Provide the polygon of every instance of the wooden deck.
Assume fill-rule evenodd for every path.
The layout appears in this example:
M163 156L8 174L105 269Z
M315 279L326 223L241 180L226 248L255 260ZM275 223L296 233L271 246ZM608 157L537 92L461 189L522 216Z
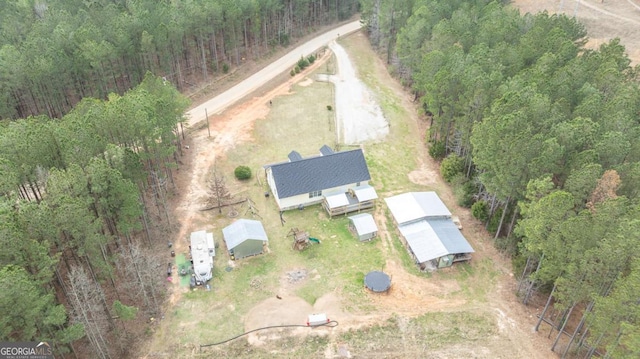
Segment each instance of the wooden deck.
M339 215L346 214L353 212L358 212L369 209L373 208L375 204L374 200L362 202L358 202L356 199L348 197L350 202L351 202L353 199L354 203L350 203L346 206L341 206L333 208L329 208L328 202L324 201L323 200L322 204L325 209L330 216L331 217Z

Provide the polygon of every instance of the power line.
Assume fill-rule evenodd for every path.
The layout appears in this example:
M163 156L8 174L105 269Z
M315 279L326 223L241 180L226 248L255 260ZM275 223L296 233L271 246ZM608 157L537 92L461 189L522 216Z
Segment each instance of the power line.
M241 334L226 340L220 342L209 344L203 344L199 346L200 350L205 347L215 346L227 343L236 339L254 332L268 329L279 328L286 328L301 327L312 328L324 326L335 327L338 325L338 321L332 320L327 323L313 326L309 325L280 325L263 327L252 330Z

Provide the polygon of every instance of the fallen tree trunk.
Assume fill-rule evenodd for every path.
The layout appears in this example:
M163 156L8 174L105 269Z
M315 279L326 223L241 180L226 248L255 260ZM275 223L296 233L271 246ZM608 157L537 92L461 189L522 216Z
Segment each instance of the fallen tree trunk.
M239 201L224 204L218 205L213 206L200 209L198 210L201 211L205 211L222 208L224 207L233 205L245 202L247 201L247 199L243 199L241 200L237 200Z

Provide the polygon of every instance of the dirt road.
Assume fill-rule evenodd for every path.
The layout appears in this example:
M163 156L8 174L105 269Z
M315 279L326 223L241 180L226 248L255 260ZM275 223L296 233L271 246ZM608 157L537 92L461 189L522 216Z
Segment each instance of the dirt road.
M297 47L285 55L223 93L203 103L187 112L188 126L192 126L206 118L205 109L208 115L218 114L228 107L262 86L267 83L281 73L289 71L302 56L307 56L342 35L357 31L361 25L359 20L344 25L327 32Z

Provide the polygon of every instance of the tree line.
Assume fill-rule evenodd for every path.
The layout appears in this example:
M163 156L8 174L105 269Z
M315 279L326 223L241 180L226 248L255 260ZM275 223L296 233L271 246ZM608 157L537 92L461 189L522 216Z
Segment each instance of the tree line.
M585 357L634 358L640 356L640 260L637 254L640 248L638 185L640 178L640 92L638 85L639 68L632 67L623 47L616 38L594 50L585 48L587 34L584 27L573 18L545 13L522 15L505 1L419 0L362 0L362 12L371 43L385 56L391 69L415 94L431 125L425 137L431 155L440 160L442 175L453 184L460 204L469 207L495 236L495 245L513 255L514 268L521 274L518 291L524 303L528 303L536 292L549 294L536 329L545 321L555 331L552 349L563 354Z
M50 341L57 355L68 353L78 356L75 340L87 338L91 355L85 349L78 355L105 358L116 358L124 355L131 332L126 321L137 317L138 309L147 316L157 316L163 297L163 264L151 250L161 238L152 228L160 226L168 229L170 220L166 199L173 186L173 172L179 164L181 141L180 124L189 103L171 84L148 73L139 85L121 95L111 94L107 100L85 98L61 119L50 119L44 115L0 123L0 294L0 341Z
M268 54L277 46L287 46L292 39L312 32L321 26L348 19L359 9L358 0L183 0L175 1L139 0L65 0L33 1L0 1L0 119L24 118L43 114L53 118L61 117L68 112L84 97L105 99L109 93L122 94L142 81L147 71L163 77L181 91L186 91L204 80L227 73L245 61L257 59Z

